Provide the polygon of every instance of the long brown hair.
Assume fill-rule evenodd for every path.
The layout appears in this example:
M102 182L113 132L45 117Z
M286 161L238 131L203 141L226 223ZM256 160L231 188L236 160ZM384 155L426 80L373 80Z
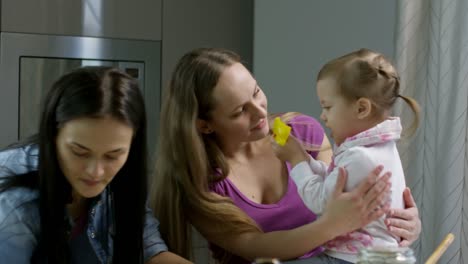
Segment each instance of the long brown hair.
M419 105L413 98L406 96L400 95L400 78L395 68L388 59L381 54L367 49L361 49L335 59L329 62L323 66L318 75L317 80L318 81L328 78L333 78L338 85L339 92L347 99L352 100L356 100L362 97L370 98L376 110L376 114L381 115L389 112L399 97L410 106L414 114L414 119L412 124L408 130L410 135L416 130L419 123L419 118L420 109Z
M240 56L228 50L208 48L192 50L180 59L173 73L168 87L165 91L160 121L160 130L156 164L156 173L151 190L150 198L153 210L160 221L161 233L168 245L170 250L186 258L191 258L191 229L190 220L195 217L206 222L212 223L211 235L231 234L259 230L255 222L236 206L231 199L222 197L209 190L209 185L228 176L229 169L226 159L216 143L216 139L211 135L206 135L199 132L196 125L197 119L210 120L214 105L212 94L224 69L240 61ZM226 256L214 256L219 259Z

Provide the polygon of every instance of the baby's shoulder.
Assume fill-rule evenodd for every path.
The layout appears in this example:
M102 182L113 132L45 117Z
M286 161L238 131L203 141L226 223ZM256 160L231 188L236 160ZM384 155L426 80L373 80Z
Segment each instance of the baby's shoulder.
M335 162L343 165L348 164L357 167L371 167L373 168L378 165L379 161L374 152L369 148L361 146L356 146L347 149L339 153L335 157Z

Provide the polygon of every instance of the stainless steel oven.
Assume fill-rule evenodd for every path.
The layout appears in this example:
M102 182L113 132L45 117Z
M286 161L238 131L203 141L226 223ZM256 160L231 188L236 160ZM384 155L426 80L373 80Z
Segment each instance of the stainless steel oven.
M0 131L0 148L33 134L37 131L40 105L44 95L58 77L75 68L90 65L104 65L118 67L138 79L144 96L148 115L148 138L149 150L153 152L156 143L160 104L161 43L157 41L147 41L87 37L28 34L2 32L0 38Z

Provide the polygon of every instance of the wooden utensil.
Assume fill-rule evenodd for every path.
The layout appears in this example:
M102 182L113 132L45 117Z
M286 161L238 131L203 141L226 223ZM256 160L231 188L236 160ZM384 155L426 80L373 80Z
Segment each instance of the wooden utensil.
M439 245L436 249L426 261L425 264L435 264L443 254L451 243L452 243L454 239L454 235L451 233L449 233Z

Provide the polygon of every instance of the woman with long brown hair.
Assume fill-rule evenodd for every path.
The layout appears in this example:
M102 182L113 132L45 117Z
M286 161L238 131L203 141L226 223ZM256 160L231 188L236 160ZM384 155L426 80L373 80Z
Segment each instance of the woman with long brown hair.
M289 174L289 166L276 157L269 140L269 115L267 111L267 98L251 74L242 64L238 55L228 50L207 48L191 51L181 58L174 71L163 101L155 177L151 200L156 215L161 222L161 233L172 251L187 258L191 257L191 229L192 225L210 242L215 258L224 263L246 263L258 257L276 257L282 260L318 256L318 261L331 261L322 252L321 245L337 236L359 228L378 218L388 211L387 195L389 174L378 177L383 168L379 167L367 176L367 180L351 192L343 192L346 177L344 169L324 214L319 218L305 207ZM317 149L325 149L329 144L319 123L313 118L297 114L288 121L293 127L293 134ZM421 231L418 213L411 196L407 196L407 209L394 209L397 223L394 227L395 233L408 242L415 240ZM330 151L312 151L314 158L330 160Z

